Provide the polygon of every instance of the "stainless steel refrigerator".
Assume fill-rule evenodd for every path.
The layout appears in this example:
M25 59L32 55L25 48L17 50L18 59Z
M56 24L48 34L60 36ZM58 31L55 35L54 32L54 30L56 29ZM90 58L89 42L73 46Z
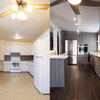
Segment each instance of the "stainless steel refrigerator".
M69 64L77 64L77 44L78 46L77 40L65 40L65 52L68 56L69 54L68 63Z

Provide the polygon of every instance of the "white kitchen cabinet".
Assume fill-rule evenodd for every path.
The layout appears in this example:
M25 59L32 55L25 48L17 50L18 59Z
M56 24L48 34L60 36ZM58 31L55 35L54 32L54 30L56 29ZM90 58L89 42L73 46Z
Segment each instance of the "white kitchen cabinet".
M28 72L28 62L27 61L24 61L20 62L21 73L22 72Z
M11 52L20 52L20 55L31 55L31 46L29 45L5 45L4 48L4 55L10 55Z
M32 62L29 62L28 65L28 70L30 74L34 77L34 67Z
M6 72L10 72L11 62L4 62L4 64L3 71Z

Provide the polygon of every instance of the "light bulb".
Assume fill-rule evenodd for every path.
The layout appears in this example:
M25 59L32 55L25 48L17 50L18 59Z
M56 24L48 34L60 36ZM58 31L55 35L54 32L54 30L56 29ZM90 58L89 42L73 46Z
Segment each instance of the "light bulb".
M10 16L14 19L16 18L16 14L14 13Z
M79 29L77 29L77 34L79 34Z
M77 26L79 24L76 23L75 25Z
M14 4L12 7L13 10L16 11L18 10L18 8L17 4Z
M27 16L25 14L22 19L22 23L23 22L27 20Z
M81 3L81 0L68 0L68 2L74 5L79 5L77 4Z
M76 18L73 19L76 20Z
M27 9L26 7L27 11L31 12L32 10L32 6L27 6Z
M16 3L16 0L12 0L12 3Z
M19 19L23 19L24 15L24 12L22 11L20 11L17 17Z

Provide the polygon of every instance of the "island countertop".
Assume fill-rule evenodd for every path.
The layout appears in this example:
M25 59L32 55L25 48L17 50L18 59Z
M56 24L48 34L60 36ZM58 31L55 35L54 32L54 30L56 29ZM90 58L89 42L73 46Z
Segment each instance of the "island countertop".
M50 54L50 59L65 59L69 57L69 56L64 54L56 55L57 54L52 54L51 56Z

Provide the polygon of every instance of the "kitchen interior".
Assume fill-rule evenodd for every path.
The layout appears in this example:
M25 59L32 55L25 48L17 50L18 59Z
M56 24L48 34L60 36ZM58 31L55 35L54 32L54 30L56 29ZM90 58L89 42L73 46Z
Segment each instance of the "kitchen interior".
M100 25L99 20L100 20L99 16L100 2L98 1L92 1L94 2L94 8L93 5L90 8L89 5L91 5L91 1L88 2L86 7L86 2L84 5L84 0L81 0L82 3L79 4L78 9L74 10L72 8L73 4L69 3L70 0L68 0L68 2L63 0L61 3L61 1L51 0L50 3L50 53L50 100L99 100L100 98L99 94L100 92L100 67L99 63L100 51ZM96 6L95 2L98 2L98 7L95 7Z
M27 0L29 1L23 0L3 0L5 1L1 1L0 6L1 6L0 17L0 100L41 100L49 100L50 96L50 74L50 63L49 65L50 60L49 47L50 43L49 36L50 29L49 25L50 16L49 14L50 10L49 5L49 1L47 0L42 0L44 1L38 0ZM28 9L27 11L26 7L32 8L33 6L33 9ZM33 4L31 5L29 7L29 4ZM26 15L21 15L21 14L25 14Z

